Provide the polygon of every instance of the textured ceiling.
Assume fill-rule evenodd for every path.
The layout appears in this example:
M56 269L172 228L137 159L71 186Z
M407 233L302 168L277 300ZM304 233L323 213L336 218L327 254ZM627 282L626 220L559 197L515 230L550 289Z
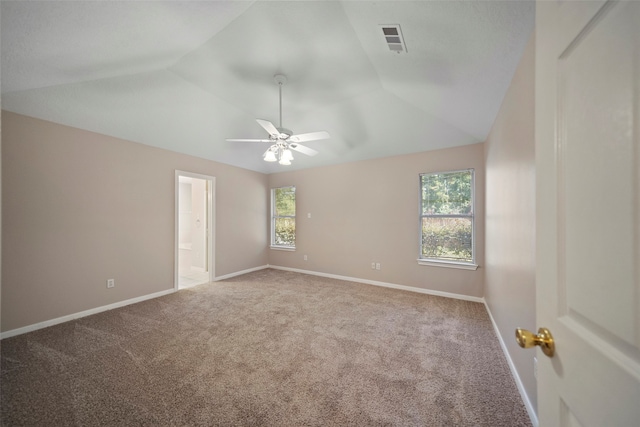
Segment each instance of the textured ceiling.
M43 2L1 1L1 81L3 109L96 132L267 173L438 149L480 142L486 138L534 25L534 3L529 1L189 1L145 2L125 1ZM225 138L266 138L266 133L254 120L260 118L279 124L278 88L272 76L282 72L289 78L283 89L283 126L299 133L327 130L333 138L304 144L320 152L313 158L297 153L291 166L266 163L260 157L269 144L226 142ZM408 52L393 54L383 40L380 24L400 24Z

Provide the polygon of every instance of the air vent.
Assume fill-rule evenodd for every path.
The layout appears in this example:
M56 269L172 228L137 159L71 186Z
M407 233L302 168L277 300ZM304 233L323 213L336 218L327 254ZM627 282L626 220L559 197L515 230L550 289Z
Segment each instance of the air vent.
M393 25L380 25L385 41L390 50L390 51L398 53L407 52L406 46L403 38L401 29L399 25L391 24Z

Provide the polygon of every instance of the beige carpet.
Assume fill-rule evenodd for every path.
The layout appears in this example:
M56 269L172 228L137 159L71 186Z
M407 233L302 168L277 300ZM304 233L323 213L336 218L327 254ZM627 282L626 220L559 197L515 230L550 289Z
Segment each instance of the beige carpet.
M483 304L476 303L268 269L208 285L202 285L162 297L4 340L0 348L2 358L1 411L2 426L187 425L215 426L530 426L529 420Z

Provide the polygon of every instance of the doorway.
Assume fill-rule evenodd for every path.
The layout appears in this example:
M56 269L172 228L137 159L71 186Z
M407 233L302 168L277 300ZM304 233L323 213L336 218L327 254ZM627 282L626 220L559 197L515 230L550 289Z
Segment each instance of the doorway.
M175 263L174 288L179 289L184 289L189 287L211 282L215 276L214 271L214 238L213 234L214 214L214 199L215 177L181 171L176 171L175 182L175 192L176 196L175 205L176 217L175 232Z

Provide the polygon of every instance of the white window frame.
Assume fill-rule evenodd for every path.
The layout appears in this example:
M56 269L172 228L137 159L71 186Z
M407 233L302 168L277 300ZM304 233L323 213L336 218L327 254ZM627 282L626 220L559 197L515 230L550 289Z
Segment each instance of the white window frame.
M418 257L417 261L419 265L462 269L471 270L475 270L479 267L476 263L476 238L475 215L475 171L473 168L465 169L423 173L419 174L418 213L419 232L418 233ZM435 258L424 258L422 255L422 220L429 217L456 218L470 218L472 231L471 236L471 244L472 258L471 262L460 261ZM423 214L422 209L422 176L437 175L459 173L462 172L471 172L471 211L470 215L463 215L459 214L449 215L443 215Z
M286 186L276 187L271 189L271 220L270 247L271 249L287 251L295 251L295 245L279 245L275 243L276 239L275 238L276 226L275 228L276 219L281 218L291 218L296 219L296 215L282 215L276 216L276 208L275 197L276 190L286 188L293 188L295 193L296 186L290 185ZM296 198L296 205L297 203L297 196ZM294 240L295 243L295 237Z

